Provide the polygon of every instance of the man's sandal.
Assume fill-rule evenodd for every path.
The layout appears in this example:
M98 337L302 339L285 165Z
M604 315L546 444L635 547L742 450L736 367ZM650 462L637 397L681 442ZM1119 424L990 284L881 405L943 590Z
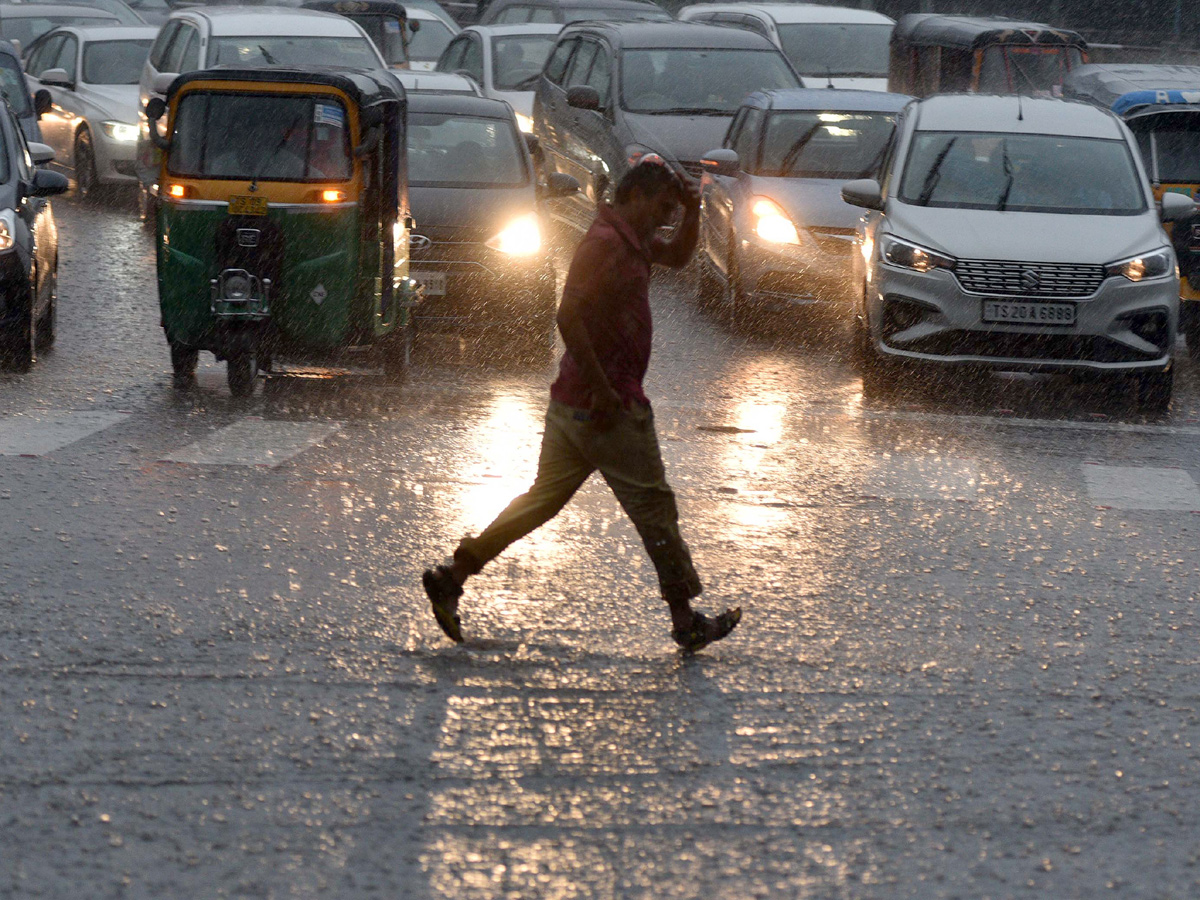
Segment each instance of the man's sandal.
M742 611L740 607L734 607L719 614L713 618L695 612L691 626L685 629L674 629L671 636L685 653L695 653L704 647L729 635L740 622Z
M422 578L424 589L430 600L434 617L442 631L455 643L463 643L460 618L457 614L457 599L462 596L463 590L446 566L440 565L424 571Z

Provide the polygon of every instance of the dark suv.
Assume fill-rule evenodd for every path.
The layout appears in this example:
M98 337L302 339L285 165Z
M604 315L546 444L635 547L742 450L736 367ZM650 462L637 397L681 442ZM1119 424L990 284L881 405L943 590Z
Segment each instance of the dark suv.
M584 230L594 216L597 203L611 199L611 191L629 167L647 152L657 153L697 176L704 153L719 146L743 98L754 91L801 87L801 81L785 57L764 37L740 29L672 22L656 23L587 22L564 28L538 82L533 111L534 133L539 139L547 173L558 172L573 176L583 190L558 207L572 226Z

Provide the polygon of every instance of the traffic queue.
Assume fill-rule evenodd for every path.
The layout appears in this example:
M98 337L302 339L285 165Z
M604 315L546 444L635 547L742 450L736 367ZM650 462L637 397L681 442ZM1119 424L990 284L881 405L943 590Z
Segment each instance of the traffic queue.
M107 10L74 10L2 35L22 47L23 78L0 50L0 85L8 101L3 133L15 200L0 213L0 254L12 253L2 318L10 366L26 368L53 339L55 226L46 196L67 188L37 161L71 174L80 200L101 200L128 186L155 235L162 320L177 387L189 388L200 350L226 361L231 392L252 393L256 375L290 361L372 361L391 373L403 373L421 329L492 328L500 342L526 338L552 348L557 295L551 236L567 243L584 232L625 171L652 153L701 183L703 207L695 276L697 301L733 327L771 327L762 311L820 305L851 323L866 393L884 393L918 369L1018 370L1126 378L1152 415L1170 407L1177 334L1200 355L1200 218L1196 214L1200 68L1096 65L1081 35L1040 23L927 14L891 19L859 10L779 4L697 4L672 15L648 0L498 0L466 30L432 0L308 0L294 4L187 6L170 12L157 31Z

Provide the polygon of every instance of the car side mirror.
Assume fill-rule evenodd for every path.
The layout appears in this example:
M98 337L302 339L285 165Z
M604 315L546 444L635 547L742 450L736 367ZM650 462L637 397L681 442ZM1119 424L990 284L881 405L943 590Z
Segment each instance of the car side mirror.
M594 87L586 85L577 85L569 88L567 92L567 104L572 108L595 111L600 110L600 98L598 92Z
M414 34L420 31L421 27L421 24L419 20L409 20L408 25L410 32Z
M1161 222L1173 222L1187 217L1197 210L1195 202L1189 197L1180 193L1168 192L1163 194L1159 205Z
M53 101L52 96L48 90L44 88L40 88L35 93L33 98L35 111L38 118L51 110L53 105Z
M842 187L841 192L842 199L850 205L871 210L883 210L884 204L880 185L875 179L859 179L845 183Z
M173 82L178 77L178 73L160 73L154 77L151 87L153 93L166 96Z
M55 158L55 152L53 148L43 143L33 142L27 144L32 162L36 165L44 165L52 162Z
M735 150L724 148L718 148L710 151L702 157L701 163L706 173L727 177L736 177L741 170L739 156Z
M42 84L72 89L74 88L75 83L69 76L65 70L61 68L52 68L44 71L38 79Z
M548 199L562 198L580 192L581 186L577 179L570 175L558 172L553 172L547 178L544 189L543 196Z
M26 196L35 197L47 197L64 193L68 190L70 182L66 176L58 172L48 169L36 169L33 174L32 182L23 186L23 191Z
M521 132L525 144L531 155L536 157L541 152L540 140L536 135L529 132Z

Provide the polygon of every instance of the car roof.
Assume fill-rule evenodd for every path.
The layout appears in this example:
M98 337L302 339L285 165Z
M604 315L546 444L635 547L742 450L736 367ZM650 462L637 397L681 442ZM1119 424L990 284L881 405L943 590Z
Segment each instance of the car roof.
M561 8L636 9L654 8L664 12L668 12L652 0L496 0L495 6L526 5L553 6Z
M1124 134L1119 121L1112 113L1085 102L1058 99L976 94L945 94L927 98L916 103L917 129L924 131L947 131L1059 135L1097 138L1124 139Z
M37 38L39 43L52 34L68 32L76 35L86 42L91 41L130 40L152 40L158 35L160 28L153 26L85 26L65 25L56 27L47 32L45 36Z
M914 99L909 95L881 91L851 90L832 88L805 88L801 89L784 89L754 92L743 101L743 105L753 106L775 110L829 110L875 112L897 112Z
M168 99L174 97L184 86L196 82L213 82L224 85L229 82L256 83L323 84L338 88L363 106L384 103L404 103L406 95L403 86L385 70L318 67L303 69L291 67L256 67L218 66L213 68L184 73L175 78L168 91Z
M690 12L706 11L759 13L780 24L803 23L854 24L895 24L893 19L879 12L849 7L829 6L810 3L734 4L711 4L703 3L689 6L679 12L681 17Z
M462 93L413 91L409 96L409 113L431 112L462 116L483 117L514 121L512 108L503 101Z
M604 22L577 22L566 27L563 31L603 31L623 48L668 49L767 49L777 52L777 48L764 36L746 30L713 25L673 21Z
M205 6L188 8L175 11L170 18L200 17L209 20L211 34L216 37L252 35L256 33L297 36L362 37L359 27L343 15L298 8L275 7Z
M484 36L494 37L514 35L554 35L563 29L561 24L525 23L521 24L506 24L472 25L462 30L466 32L478 33Z
M1063 79L1064 94L1070 98L1087 100L1111 109L1123 116L1133 110L1151 106L1194 107L1200 103L1200 66L1160 64L1086 64L1072 69Z
M412 70L390 70L392 75L410 92L428 92L459 93L478 96L479 90L473 79L451 72Z
M934 13L910 13L901 17L892 37L895 43L908 43L920 45L941 45L973 48L991 43L1031 44L1086 47L1083 37L1076 32L1042 23L996 16L965 16Z
M120 21L113 13L96 7L52 4L3 4L3 11L0 15L0 24L4 19L64 16L97 18L115 21Z

